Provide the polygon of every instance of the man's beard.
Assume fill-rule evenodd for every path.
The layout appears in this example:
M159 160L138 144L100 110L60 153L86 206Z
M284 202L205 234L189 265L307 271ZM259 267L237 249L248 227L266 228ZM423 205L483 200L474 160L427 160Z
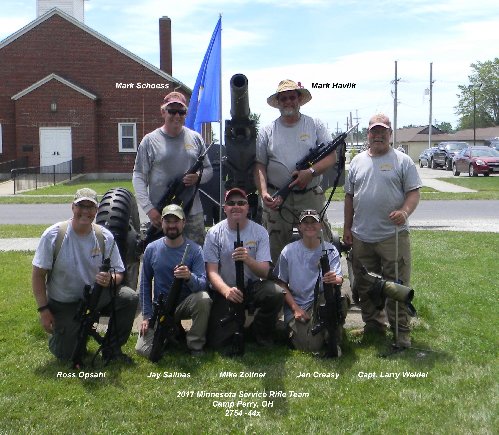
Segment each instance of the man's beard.
M182 235L182 232L177 229L173 229L175 230L168 230L165 234L166 237L171 240L174 240Z
M281 108L280 111L281 115L285 117L292 116L296 115L300 111L294 108Z

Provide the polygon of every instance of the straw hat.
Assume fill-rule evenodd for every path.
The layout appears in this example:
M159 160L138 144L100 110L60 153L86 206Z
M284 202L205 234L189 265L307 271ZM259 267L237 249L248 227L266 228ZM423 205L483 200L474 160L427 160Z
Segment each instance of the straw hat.
M302 98L301 104L302 106L308 102L312 99L310 92L302 86L300 82L297 83L289 79L281 81L278 86L277 91L269 97L268 96L267 102L271 107L278 108L278 100L277 98L279 93L287 91L296 90L301 94Z

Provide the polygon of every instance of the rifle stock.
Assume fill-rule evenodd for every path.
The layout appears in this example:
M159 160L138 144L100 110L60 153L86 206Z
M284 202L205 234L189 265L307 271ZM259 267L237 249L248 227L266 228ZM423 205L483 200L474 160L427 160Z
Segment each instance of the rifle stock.
M331 141L326 144L322 143L313 148L310 148L308 154L296 163L295 167L297 171L308 169L314 164L322 160L338 148L345 140L351 131L358 126L358 123L345 132L340 134ZM272 198L281 197L282 201L280 208L291 191L290 184L298 177L295 175L289 179L287 183L271 196Z
M177 326L174 319L175 311L178 305L180 295L184 281L184 279L178 278L174 278L167 296L165 297L163 293L159 295L157 301L154 305L153 315L149 321L149 328L156 327L154 335L153 342L149 358L153 362L158 362L162 355L164 346L169 342L176 342ZM179 266L184 265L190 245L187 243Z

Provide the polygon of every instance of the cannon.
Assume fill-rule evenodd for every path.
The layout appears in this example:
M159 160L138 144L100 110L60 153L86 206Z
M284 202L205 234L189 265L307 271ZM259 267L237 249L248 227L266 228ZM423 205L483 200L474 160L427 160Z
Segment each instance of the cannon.
M232 76L230 82L231 104L231 119L225 121L225 157L223 162L226 175L225 188L228 190L235 187L243 189L248 195L248 200L250 208L250 218L258 222L261 221L257 195L253 175L253 170L256 152L256 123L250 116L248 89L248 78L243 74L238 73Z

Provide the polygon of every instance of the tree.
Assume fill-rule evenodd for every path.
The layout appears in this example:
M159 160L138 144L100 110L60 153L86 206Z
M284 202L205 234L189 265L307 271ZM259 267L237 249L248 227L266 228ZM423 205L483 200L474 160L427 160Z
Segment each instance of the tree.
M459 99L458 105L455 107L456 113L461 116L458 129L473 128L474 108L476 105L475 119L477 128L495 126L499 125L499 58L496 58L492 61L472 63L473 74L469 76L469 85L458 85L458 87L461 93L457 95Z
M452 125L450 123L446 122L441 122L437 124L435 124L435 127L445 133L452 133L453 131Z
M260 122L260 114L254 113L250 111L249 118L251 120L255 121L256 132L257 131L259 130Z

